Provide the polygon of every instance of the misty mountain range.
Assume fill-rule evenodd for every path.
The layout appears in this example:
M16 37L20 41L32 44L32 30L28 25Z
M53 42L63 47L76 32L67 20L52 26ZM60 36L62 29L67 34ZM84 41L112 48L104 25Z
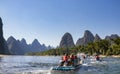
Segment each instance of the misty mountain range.
M39 52L48 50L54 47L49 46L44 45L46 44L40 44L40 43L36 38L31 44L27 44L25 39L24 38L21 40L17 40L13 37L12 36L7 39L7 40L6 42L3 36L3 25L1 17L0 19L0 54L10 54L17 55L21 55L31 52ZM61 39L60 43L58 47L62 48L66 47L68 48L81 45L87 45L88 43L101 40L100 36L97 34L94 36L89 30L85 30L84 35L83 37L78 39L76 43L74 43L73 39L71 34L67 32L68 33L65 33ZM107 36L106 35L105 40L111 41L111 40L119 37L117 34L112 34L111 36Z
M36 38L31 44L27 44L25 39L24 38L20 41L21 40L16 40L15 38L11 36L11 37L8 38L7 42L8 48L11 54L19 55L17 54L22 55L26 53L33 52L39 52L51 49L52 47L51 46L47 46L44 44L40 44L38 40Z

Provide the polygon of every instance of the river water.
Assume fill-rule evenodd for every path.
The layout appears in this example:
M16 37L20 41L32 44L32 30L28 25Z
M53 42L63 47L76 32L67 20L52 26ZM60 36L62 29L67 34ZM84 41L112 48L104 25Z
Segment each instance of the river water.
M75 71L52 71L51 68L55 66L57 66L58 62L59 61L61 57L59 56L5 56L0 58L0 74L120 74L120 58L114 58L110 57L102 58L102 61L100 62L91 61L89 58L85 60L83 65L81 65L80 69Z

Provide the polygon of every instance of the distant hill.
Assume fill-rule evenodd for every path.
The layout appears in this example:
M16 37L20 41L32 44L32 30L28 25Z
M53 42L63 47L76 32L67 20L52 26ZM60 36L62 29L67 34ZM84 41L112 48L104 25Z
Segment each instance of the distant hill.
M74 47L75 46L73 40L72 35L71 34L67 32L67 33L64 34L60 42L60 46L58 47L62 48L66 47L67 48Z
M106 35L105 40L111 41L111 40L119 37L117 34L112 34L111 36L107 36Z
M87 45L89 43L102 40L98 34L95 35L95 36L88 30L86 30L83 37L78 39L76 43L76 46L83 45ZM116 34L112 34L111 36L106 36L105 39L106 40L111 42L113 38L114 39L118 38L120 37Z
M92 42L93 42L95 38L93 34L88 30L87 29L84 33L84 36L83 37L78 39L76 43L76 46L83 45L87 45L87 43Z
M25 39L24 38L20 41L21 40L16 40L15 38L11 36L12 37L9 37L7 41L8 49L10 50L11 54L17 55L21 55L32 52L39 52L51 49L53 47L49 46L47 46L49 47L45 46L45 44L42 44L42 46L36 38L32 43L33 44L27 44Z

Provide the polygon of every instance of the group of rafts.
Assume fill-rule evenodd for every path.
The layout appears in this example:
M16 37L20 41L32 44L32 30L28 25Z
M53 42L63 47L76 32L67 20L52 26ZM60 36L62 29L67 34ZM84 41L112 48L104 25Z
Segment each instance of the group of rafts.
M71 54L71 55L64 54L66 55L62 56L62 58L59 62L59 65L55 67L52 68L52 70L65 71L73 71L78 70L81 66L83 62L83 60L87 58L87 57L84 53L80 53L76 55ZM95 55L93 59L95 60L93 61L99 61L100 59L98 55Z

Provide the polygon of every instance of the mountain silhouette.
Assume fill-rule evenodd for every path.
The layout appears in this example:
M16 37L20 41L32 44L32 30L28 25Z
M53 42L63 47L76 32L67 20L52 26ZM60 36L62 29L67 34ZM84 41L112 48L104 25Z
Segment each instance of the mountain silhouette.
M0 18L0 54L10 54L9 50L8 49L7 44L3 36L3 25L1 17Z
M60 42L60 47L62 48L66 47L67 48L74 47L75 46L73 40L72 35L71 34L67 32L67 33L64 34Z
M93 34L88 30L85 30L84 35L83 37L78 39L76 43L76 46L82 45L86 45L91 42L93 42L95 38Z

